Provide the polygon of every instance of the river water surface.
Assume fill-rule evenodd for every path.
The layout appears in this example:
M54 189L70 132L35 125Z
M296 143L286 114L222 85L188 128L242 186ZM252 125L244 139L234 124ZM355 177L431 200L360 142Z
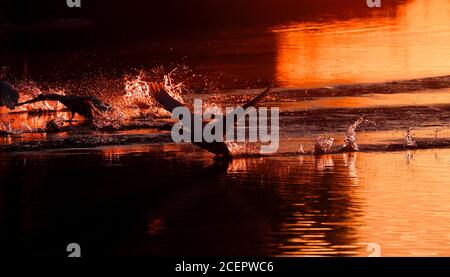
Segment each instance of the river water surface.
M4 54L5 70L24 101L42 91L70 94L91 94L117 107L119 113L96 119L93 126L85 126L81 117L71 126L67 122L59 132L49 132L46 128L48 121L70 117L60 104L48 102L12 111L0 109L0 245L10 253L37 255L66 255L65 248L68 243L79 242L85 255L176 255L199 256L217 255L302 256L368 256L367 245L374 242L380 246L382 256L450 256L450 248L450 2L445 0L403 1L376 12L325 13L312 19L285 22L262 28L233 28L211 33L197 32L191 36L111 45L94 44L81 51L58 51L47 56L36 51ZM235 106L244 102L272 82L276 88L260 105L280 108L280 151L271 155L259 155L251 145L240 145L231 162L217 160L210 154L189 144L173 144L167 126L170 117L143 94L142 74L158 80L173 70L172 81L185 83L177 93L188 105L195 98L202 98L207 105ZM339 151L350 126L362 117L364 121L356 128L358 151ZM312 150L318 136L336 138L329 154L315 155ZM8 27L0 26L8 38Z

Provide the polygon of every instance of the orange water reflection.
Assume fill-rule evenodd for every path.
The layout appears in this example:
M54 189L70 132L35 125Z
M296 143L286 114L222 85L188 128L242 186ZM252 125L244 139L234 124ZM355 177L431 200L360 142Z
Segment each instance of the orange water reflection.
M318 98L310 100L283 102L276 102L277 106L283 111L295 111L319 109L323 109L344 108L348 109L361 108L397 107L418 106L425 106L446 105L450 104L450 99L449 97L450 89L444 89L440 90L435 90L417 91L413 93L377 94L367 94L360 96L325 97ZM271 103L270 104L275 105L275 103Z
M385 256L450 256L450 236L448 231L450 219L450 208L448 204L450 192L449 186L450 176L447 169L450 163L450 152L446 150L427 150L407 153L377 154L368 153L360 156L356 167L358 171L360 182L360 187L358 194L365 199L357 232L361 241L379 243Z
M261 179L261 187L277 185L277 192L272 192L274 198L281 197L280 203L290 212L283 214L280 224L274 230L275 243L272 242L273 254L283 256L309 256L348 255L369 256L366 248L369 243L377 243L381 246L382 256L450 256L450 237L448 230L450 219L450 208L448 204L450 192L448 185L450 178L447 168L450 164L450 150L422 150L414 151L387 153L362 153L327 155L318 157L310 156L292 158L258 159L239 159L232 162L228 171L229 176L239 176L243 187L254 179Z
M101 197L109 209L119 206L111 221L117 226L117 214L134 205L144 205L142 217L146 224L129 224L126 228L135 230L120 242L121 246L126 244L125 251L140 251L137 253L202 253L207 255L229 253L265 256L368 256L367 243L379 243L383 256L450 256L450 237L448 230L450 219L450 190L449 184L450 149L406 151L381 153L346 153L317 156L308 155L237 158L227 164L222 161L214 161L190 144L147 145L105 147L100 149L22 153L2 156L1 176L5 177L20 165L27 166L20 173L28 184L37 181L32 167L55 174L68 165L73 173L88 168L97 174L94 181L80 191L80 184L73 186L57 184L62 188L55 193L58 197L67 190L79 194L77 203L84 206L88 203L86 213L90 216ZM37 217L23 233L29 235L39 231L40 222L46 220L47 213L51 215L56 210L45 206L41 209L30 209L30 217ZM41 191L25 186L23 203L35 203L51 195L47 190ZM138 212L132 208L125 216L132 217ZM118 228L100 229L113 231ZM120 205L127 199L131 199L124 205ZM64 201L57 200L58 207Z
M371 82L398 79L406 79L449 74L450 58L450 2L445 0L419 1L415 0L398 6L396 18L385 18L357 19L342 21L319 23L295 23L290 25L277 27L272 30L275 34L277 39L276 80L281 86L294 86L301 84L308 86L318 86L338 83Z

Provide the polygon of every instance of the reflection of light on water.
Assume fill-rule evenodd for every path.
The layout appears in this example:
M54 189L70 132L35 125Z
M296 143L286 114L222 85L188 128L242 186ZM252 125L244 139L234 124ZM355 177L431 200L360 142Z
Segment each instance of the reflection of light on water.
M275 228L277 243L274 247L276 256L291 256L368 255L366 249L368 242L375 242L382 245L383 255L390 256L397 255L446 255L450 253L448 247L450 236L447 236L450 211L447 204L450 193L447 188L450 177L447 169L450 162L450 150L439 150L439 160L436 160L436 150L417 150L391 153L349 153L315 156L305 155L300 158L281 157L277 158L243 159L233 160L228 173L232 178L239 178L243 186L249 178L260 180L260 185L269 184L273 188L278 188L278 192L271 191L281 198L280 202L288 211L280 225ZM404 164L411 159L414 152L414 163Z
M429 106L446 104L450 104L449 94L450 89L435 90L437 91L430 90L418 91L414 91L414 93L404 93L384 94L386 93L355 96L331 97L322 97L308 100L285 102L278 102L277 104L282 111L301 111L307 109L311 110L320 109L353 108L366 108L395 107L419 105L424 106ZM434 107L436 109L440 108Z
M250 159L242 158L240 159L233 159L229 167L228 168L228 172L232 173L245 172L250 170L256 167L258 162L253 159Z
M445 0L436 0L432 1L410 1L398 6L395 18L367 18L319 24L310 22L302 23L295 23L272 30L277 38L276 77L278 83L289 86L308 85L312 86L353 82L370 82L397 79L407 79L435 75L448 75L448 60L450 53L450 2ZM310 29L315 26L315 30Z
M409 165L412 160L413 160L414 156L413 152L410 150L408 150L406 154L406 164Z
M353 178L355 185L357 185L357 175L356 162L358 155L358 153L354 152L350 153L343 153L342 155L344 163L344 166L347 167L348 171L348 176L352 178Z
M240 207L251 210L251 215L259 224L250 227L241 218L233 222L233 228L254 228L257 236L263 237L267 244L254 246L267 249L272 256L322 256L355 255L367 256L366 247L369 242L380 243L384 255L448 255L450 242L448 234L448 225L450 214L448 203L450 195L449 181L450 149L436 150L415 150L414 162L409 165L404 164L406 151L390 153L345 153L317 156L307 155L233 159L227 172L222 171L212 174L198 174L198 181L208 185L196 187L195 198L187 198L183 189L172 203L162 205L180 217L201 213L202 203L211 199L210 189L215 194L223 188L227 193L217 195L224 199L225 209L212 205L208 213L213 215L220 229L227 217L222 221L223 211L241 213ZM107 147L100 149L105 159L115 160L130 153L141 151L151 159L170 159L176 161L169 170L181 169L174 166L188 166L206 161L211 162L211 157L190 153L191 157L186 157L193 146L169 144L164 146L147 146ZM144 226L147 236L177 236L178 218L170 217L169 221L162 210L149 218L148 225ZM189 204L180 209L172 208L186 199ZM197 190L205 194L198 199ZM129 163L130 155L121 160ZM436 161L437 151L440 157ZM211 225L206 225L209 232Z
M378 242L383 246L383 256L448 256L450 252L450 239L448 235L448 222L450 222L450 210L448 204L450 192L448 184L450 177L448 170L450 163L450 151L446 150L439 150L440 156L439 162L435 157L435 150L421 150L393 153L374 154L370 153L359 153L357 165L359 177L361 184L358 194L365 200L360 213L362 214L357 229L358 234L361 240ZM410 162L413 158L414 162Z
M101 148L101 152L105 160L109 162L109 165L120 165L120 163L121 157L127 154L134 153L139 153L148 151L151 146L149 145L130 145L128 146L115 146L103 147Z
M332 156L330 155L322 155L318 157L315 157L316 167L316 168L319 172L328 171L332 171L334 166L334 162Z

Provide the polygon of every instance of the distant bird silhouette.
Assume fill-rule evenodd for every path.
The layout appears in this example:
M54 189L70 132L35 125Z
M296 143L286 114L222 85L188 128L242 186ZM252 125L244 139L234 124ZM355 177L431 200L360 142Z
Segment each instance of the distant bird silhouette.
M68 95L70 96L55 94L40 94L35 98L18 104L17 106L20 106L24 105L44 101L57 101L64 105L72 114L71 118L68 120L71 121L74 117L76 113L82 116L87 120L92 120L94 115L94 111L105 112L109 110L113 107L112 106L104 103L97 98L90 96L80 96Z
M0 81L0 107L5 106L9 109L13 109L18 105L19 95L11 86L8 82L1 80Z

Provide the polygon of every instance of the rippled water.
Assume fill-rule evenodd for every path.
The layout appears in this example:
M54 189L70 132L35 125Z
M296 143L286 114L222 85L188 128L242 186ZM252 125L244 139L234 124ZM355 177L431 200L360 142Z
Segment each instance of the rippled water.
M251 158L235 159L230 164L211 161L210 156L196 151L192 152L193 146L160 145L109 147L92 150L57 151L22 154L2 154L0 171L2 200L0 219L3 226L3 245L32 254L63 254L59 248L69 241L77 241L86 246L85 255L277 255L348 255L367 256L367 243L379 243L383 256L448 256L450 252L450 237L447 233L450 216L448 183L450 179L447 168L450 164L450 150L423 150L388 153L351 153L316 156Z
M367 256L368 243L379 243L382 256L450 256L449 164L450 160L450 16L450 2L443 0L417 1L401 1L379 12L362 10L345 15L338 13L274 24L267 28L239 28L175 39L165 38L107 45L93 43L82 51L20 52L6 48L0 54L10 70L7 75L24 100L47 90L68 94L93 95L116 107L119 120L108 114L93 125L85 125L81 116L72 124L66 123L60 131L50 132L44 128L49 121L70 118L60 105L50 103L9 113L4 107L0 112L0 248L12 254L65 255L65 246L70 242L80 242L86 255L173 255ZM247 101L269 83L274 82L276 87L261 105L280 107L280 149L274 156L255 155L250 144L230 162L215 161L212 155L189 144L172 144L170 136L170 118L148 96L148 87L142 76L160 80L174 68L173 81L184 83L175 94L189 106L194 98L202 98L207 106L235 106ZM31 39L25 32L14 38L21 42ZM352 145L342 154L342 145ZM328 151L313 151L319 145Z
M417 78L418 77L443 75L448 73L450 53L450 2L443 0L431 1L410 1L398 6L392 14L382 14L369 20L365 18L319 22L312 24L308 22L294 23L273 28L277 40L276 80L286 86L297 86L301 84L312 86L340 83L369 82Z

